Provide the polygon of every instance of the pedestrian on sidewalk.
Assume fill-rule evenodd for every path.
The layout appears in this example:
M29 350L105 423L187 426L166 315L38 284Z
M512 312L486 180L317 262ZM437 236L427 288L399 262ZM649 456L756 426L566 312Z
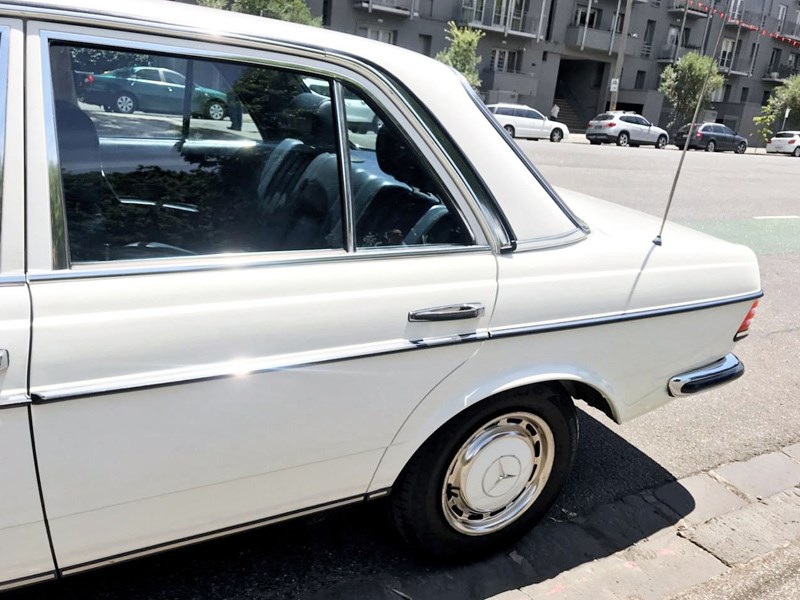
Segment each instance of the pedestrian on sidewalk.
M553 120L557 120L559 112L560 112L560 108L557 103L554 103L551 109L550 114L550 118Z

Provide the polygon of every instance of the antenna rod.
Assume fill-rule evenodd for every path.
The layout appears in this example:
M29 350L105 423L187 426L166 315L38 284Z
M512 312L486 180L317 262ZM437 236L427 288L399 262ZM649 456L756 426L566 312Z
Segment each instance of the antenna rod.
M654 245L661 246L663 232L673 200L676 187L688 149L692 132L695 126L701 105L702 105L708 82L713 71L717 66L716 59L716 55L725 25L725 19L727 19L733 0L728 0L724 17L717 36L712 55L712 60L702 86L696 105L692 119L679 162L672 184L666 208L658 234L653 241Z

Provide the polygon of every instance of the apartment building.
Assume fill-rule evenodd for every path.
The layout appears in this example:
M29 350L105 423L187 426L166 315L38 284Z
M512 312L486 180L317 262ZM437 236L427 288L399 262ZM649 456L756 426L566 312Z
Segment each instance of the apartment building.
M623 67L619 85L618 108L638 111L652 121L665 125L670 111L658 89L662 70L691 50L715 56L726 83L714 93L714 103L706 118L725 123L756 142L752 118L759 113L774 87L790 75L800 73L800 2L790 0L633 0L626 15L626 0L307 0L312 13L322 17L326 27L406 47L433 56L445 47L444 29L450 20L479 29L485 33L479 45L483 98L488 102L504 101L526 103L546 113L555 101L571 128L580 129L593 115L607 108L610 95L609 87L618 53L623 50ZM626 18L629 22L624 43L622 39Z
M691 50L714 56L726 83L713 94L713 105L703 118L725 123L750 139L751 146L759 143L753 121L774 88L789 76L800 73L800 0L578 0L306 0L312 13L322 18L325 27L402 46L433 57L446 46L445 29L448 21L477 28L485 34L479 44L481 93L487 103L503 101L525 103L547 113L555 101L561 109L559 117L574 131L581 131L590 118L608 107L614 64L622 50L623 66L619 84L617 108L636 111L665 127L671 110L658 90L662 70ZM800 115L792 115L786 125L800 126Z

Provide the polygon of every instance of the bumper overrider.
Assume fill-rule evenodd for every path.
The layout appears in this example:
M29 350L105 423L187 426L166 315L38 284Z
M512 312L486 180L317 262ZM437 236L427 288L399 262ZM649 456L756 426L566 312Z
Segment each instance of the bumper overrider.
M739 378L744 374L744 365L734 354L730 353L724 357L706 366L674 376L669 380L668 389L670 395L675 397L691 395L711 389L727 383Z

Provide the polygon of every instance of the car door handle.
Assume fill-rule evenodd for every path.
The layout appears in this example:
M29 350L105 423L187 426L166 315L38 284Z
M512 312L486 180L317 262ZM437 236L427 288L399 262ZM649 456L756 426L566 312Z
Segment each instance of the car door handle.
M485 314L485 306L481 303L464 303L460 304L429 308L409 312L408 319L409 322L444 321L479 318Z

